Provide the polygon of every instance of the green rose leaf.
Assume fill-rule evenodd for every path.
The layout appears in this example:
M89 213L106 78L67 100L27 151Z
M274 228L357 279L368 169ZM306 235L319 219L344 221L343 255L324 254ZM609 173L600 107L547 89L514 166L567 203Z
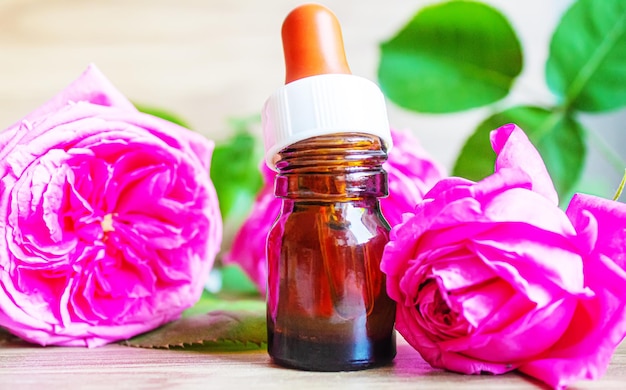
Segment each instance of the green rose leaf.
M522 128L541 155L555 185L557 192L563 197L569 194L573 187L577 182L583 170L586 151L586 145L583 138L585 131L582 127L572 116L565 114L561 111L552 111L537 107L525 106L518 106L493 115L480 124L473 134L469 137L462 149L455 163L453 174L473 180L479 180L493 173L496 156L491 147L489 137L490 131L508 123L515 123Z
M481 3L465 1L455 1L423 8L396 36L381 45L381 60L379 65L378 76L381 87L386 96L400 106L414 111L432 113L448 113L482 106L495 102L508 94L514 80L522 71L522 52L518 38L506 18L494 8Z
M235 134L225 142L217 144L213 154L211 166L210 175L217 192L221 213L224 220L230 219L237 220L243 219L247 213L263 183L261 174L258 167L262 160L263 154L261 146L257 139L247 128L252 120L257 120L256 117L249 121L245 120L233 121L232 123L235 128Z
M202 346L203 349L224 350L258 349L267 339L265 311L249 311L217 310L208 313L185 317L170 323L153 331L133 338L124 342L125 345L136 347L151 348L194 347Z
M551 40L549 56L546 67L547 84L556 95L563 100L565 106L583 111L594 112L610 110L626 105L626 0L578 0L564 15Z

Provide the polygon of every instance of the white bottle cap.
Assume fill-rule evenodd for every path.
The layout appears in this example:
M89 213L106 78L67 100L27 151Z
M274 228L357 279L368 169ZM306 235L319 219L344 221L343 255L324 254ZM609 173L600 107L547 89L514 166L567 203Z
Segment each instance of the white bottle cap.
M378 136L388 151L393 145L387 115L384 96L376 84L364 78L349 74L322 74L299 79L288 84L279 89L266 101L262 113L262 123L265 145L267 165L274 170L280 151L289 145L308 138L336 133L364 133Z

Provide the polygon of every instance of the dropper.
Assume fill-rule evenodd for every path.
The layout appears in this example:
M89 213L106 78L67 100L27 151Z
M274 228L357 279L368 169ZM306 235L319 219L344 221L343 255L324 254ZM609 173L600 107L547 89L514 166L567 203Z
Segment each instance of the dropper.
M392 143L384 96L376 84L364 78L352 75L346 59L340 24L334 13L322 5L310 3L297 7L286 17L281 32L283 44L286 72L286 84L275 92L266 102L262 114L262 123L266 152L266 164L274 170L279 151L292 144L311 137L339 133L362 133L379 136L386 150L391 149Z

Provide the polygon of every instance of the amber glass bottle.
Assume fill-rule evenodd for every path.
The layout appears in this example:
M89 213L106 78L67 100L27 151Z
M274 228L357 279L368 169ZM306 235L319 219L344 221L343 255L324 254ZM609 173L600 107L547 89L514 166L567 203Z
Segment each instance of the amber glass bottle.
M384 98L379 88L370 81L351 74L345 55L339 22L333 12L318 4L306 4L293 10L283 22L282 34L286 71L286 84L269 97L263 109L262 119L267 165L278 172L274 192L283 202L282 211L269 234L267 255L269 274L267 296L268 352L277 364L301 369L324 371L356 370L389 363L395 355L394 321L396 307L386 294L385 278L379 267L383 249L388 240L389 228L380 211L379 198L387 194L387 178L382 166L392 145Z
M387 178L382 166L388 155L378 136L359 133L344 133L319 136L294 143L280 152L276 167L279 173L275 185L275 195L283 199L282 211L268 236L268 264L269 268L267 320L268 324L268 351L275 362L287 366L308 370L333 371L362 369L390 362L395 355L395 337L393 329L396 307L386 293L385 278L379 267L384 245L388 242L389 226L381 214L378 198L387 195Z

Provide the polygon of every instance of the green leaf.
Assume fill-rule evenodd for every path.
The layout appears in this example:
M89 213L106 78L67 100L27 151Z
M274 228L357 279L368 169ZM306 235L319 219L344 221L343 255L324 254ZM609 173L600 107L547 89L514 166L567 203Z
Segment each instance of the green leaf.
M239 265L229 265L221 266L220 270L222 279L222 292L231 293L235 293L253 295L258 295L259 293L256 286L242 269Z
M262 344L267 342L265 311L248 311L221 310L187 317L179 319L148 333L133 338L122 343L129 346L148 348L168 348L177 347L200 346L207 349L218 350L259 349Z
M225 142L217 144L213 154L210 175L216 189L223 219L243 219L247 213L263 183L262 177L258 167L262 160L263 152L259 141L248 129L250 121L241 120L230 122L235 128L235 134Z
M179 125L188 129L191 127L179 116L175 114L170 111L160 108L145 105L136 103L134 103L135 107L140 111L166 120Z
M518 38L506 18L494 8L477 2L453 1L424 8L394 37L381 45L381 60L379 65L378 76L381 87L386 96L398 105L418 112L437 113L453 112L478 107L495 102L508 94L514 80L522 71L522 52Z
M508 123L515 123L522 128L541 155L555 185L556 190L562 198L568 195L578 180L583 170L586 151L586 145L583 138L585 131L577 121L569 115L557 110L551 111L539 107L517 106L492 116L484 121L467 140L458 157L453 170L453 174L473 180L479 180L493 173L496 156L491 147L489 137L490 131Z
M578 0L563 16L551 40L549 56L546 67L547 84L554 93L562 99L565 107L590 112L604 111L618 108L626 105L626 0Z

